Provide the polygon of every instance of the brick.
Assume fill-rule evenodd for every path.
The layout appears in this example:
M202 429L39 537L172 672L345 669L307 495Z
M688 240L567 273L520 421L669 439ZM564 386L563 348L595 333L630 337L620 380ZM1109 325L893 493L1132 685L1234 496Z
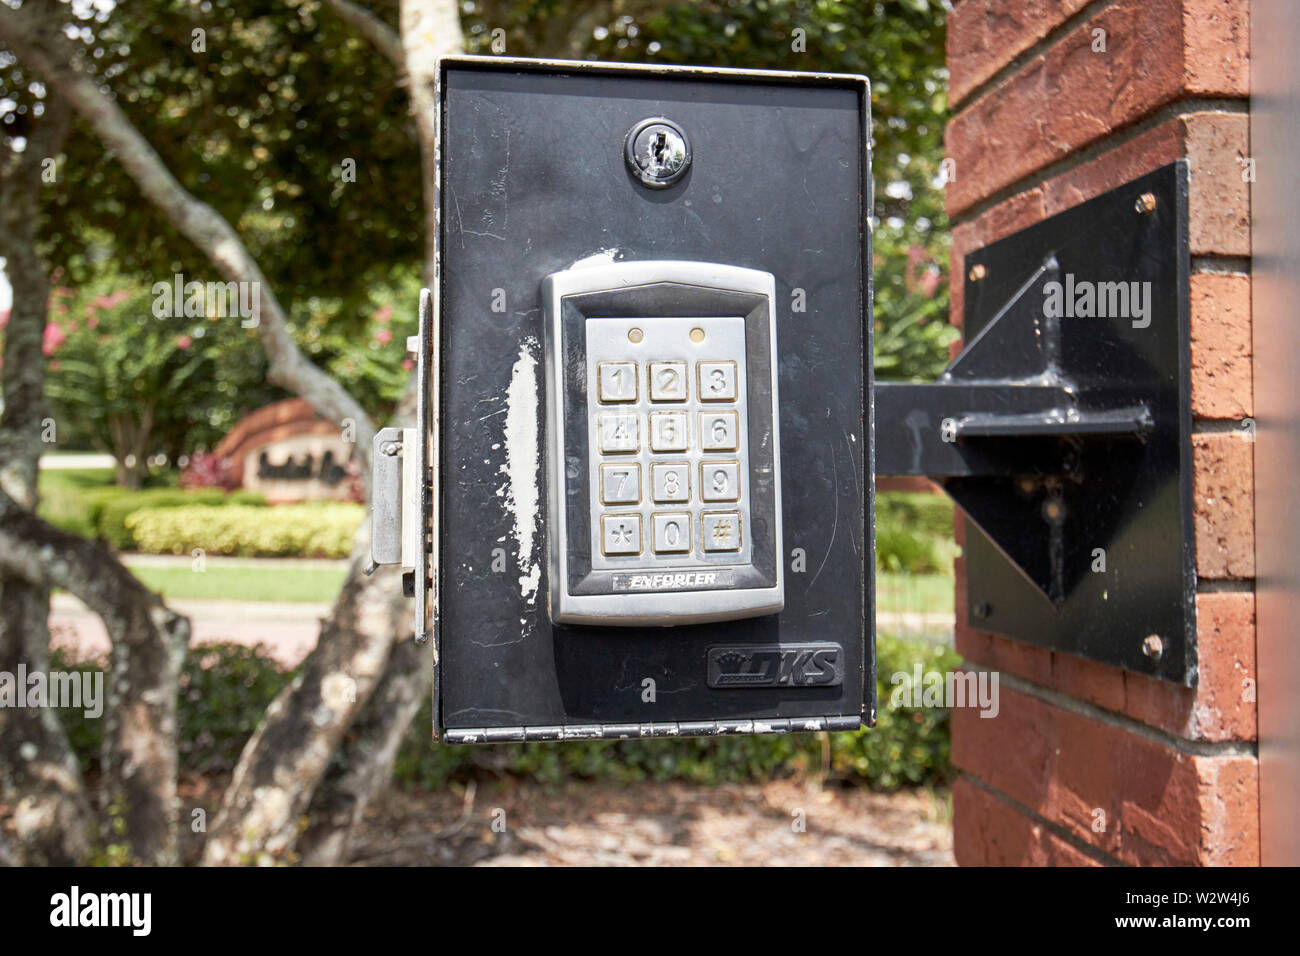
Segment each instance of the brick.
M946 188L948 215L956 217L975 202L1148 115L1167 103L1190 96L1248 96L1248 7L1239 0L1120 0L1066 35L1028 62L1014 75L961 109L947 126L947 155L956 162L956 177ZM1093 29L1106 30L1107 52L1093 53Z
M953 711L953 759L956 766L1082 841L1131 865L1255 865L1258 861L1258 776L1255 758L1240 755L1208 756L1187 754L1159 741L1053 705L1002 686L998 717L981 719L973 708L960 708ZM1104 813L1104 830L1094 831L1098 809Z
M949 71L949 102L954 108L964 100L974 88L985 82L1018 56L1031 48L1071 16L1086 5L1089 0L974 0L960 4L947 18L947 63Z
M1252 341L1251 320L1251 280L1249 276L1234 274L1195 274L1190 277L1191 377L1192 415L1203 418L1236 420L1253 415Z
M1052 676L1050 686L1066 694L1105 709L1120 712L1124 711L1126 696L1124 672L1120 669L1068 654L1053 652L1052 657Z
M1098 866L1098 862L1038 822L1024 815L1012 805L975 785L967 777L960 777L953 786L953 822L954 854L960 866Z
M1199 577L1216 579L1251 578L1254 574L1253 444L1240 433L1193 434L1194 476L1193 480L1196 568Z
M1124 673L1125 691L1124 713L1136 720L1184 738L1213 741L1257 740L1257 717L1255 697L1255 599L1252 592L1204 593L1197 596L1198 687L1191 689L1134 673Z

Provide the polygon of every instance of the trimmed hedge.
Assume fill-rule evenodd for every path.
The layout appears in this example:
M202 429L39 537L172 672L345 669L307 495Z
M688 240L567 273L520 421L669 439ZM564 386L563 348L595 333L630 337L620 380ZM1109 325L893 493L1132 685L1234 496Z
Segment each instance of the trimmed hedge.
M886 492L878 495L876 501L876 529L877 567L883 570L899 572L953 574L953 561L958 551L953 538L953 504L945 495L910 492Z
M242 490L227 493L218 489L188 491L167 487L133 490L111 485L102 487L78 488L60 488L47 493L42 499L39 510L42 517L57 527L82 537L101 540L120 550L134 550L139 546L126 522L127 517L144 508L171 508L194 505L225 506L229 505L266 506L265 498L259 493Z
M206 554L248 557L279 556L342 558L350 553L355 535L364 515L364 506L345 502L313 502L265 507L238 505L190 505L140 509L125 517L125 524L141 551L162 554L189 554L201 548Z

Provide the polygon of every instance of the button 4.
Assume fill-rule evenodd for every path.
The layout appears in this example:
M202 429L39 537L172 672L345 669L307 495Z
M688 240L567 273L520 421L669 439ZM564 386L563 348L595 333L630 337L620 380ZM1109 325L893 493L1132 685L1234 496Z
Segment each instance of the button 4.
M602 453L636 453L639 449L639 417L635 414L629 413L609 414L600 415L600 445Z

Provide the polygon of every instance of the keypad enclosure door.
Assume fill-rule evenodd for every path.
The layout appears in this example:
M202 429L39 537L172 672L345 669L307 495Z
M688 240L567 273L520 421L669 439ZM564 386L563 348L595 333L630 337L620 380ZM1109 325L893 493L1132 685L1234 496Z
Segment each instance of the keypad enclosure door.
M871 481L868 94L861 79L448 58L441 65L439 349L436 506L435 729L451 741L674 735L853 727L874 714ZM631 626L555 623L550 605L551 535L592 543L591 530L575 537L552 521L548 448L545 279L603 252L614 262L671 261L724 264L771 275L781 484L781 551L771 546L773 576L779 561L785 588L780 612L714 622ZM648 190L629 174L622 151L626 131L649 116L667 116L691 137L693 160L685 177L666 189ZM745 318L753 303L697 311L691 318ZM629 317L594 301L574 321ZM652 302L636 304L637 317L673 316ZM565 375L588 376L587 362L563 361ZM764 552L756 535L749 538L757 575ZM745 502L755 532L758 506L752 493ZM579 475L583 496L591 495L590 474Z

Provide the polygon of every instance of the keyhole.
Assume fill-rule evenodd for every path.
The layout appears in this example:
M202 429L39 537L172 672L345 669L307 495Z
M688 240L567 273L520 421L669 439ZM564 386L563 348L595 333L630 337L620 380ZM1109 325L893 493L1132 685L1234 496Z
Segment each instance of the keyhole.
M654 158L657 164L661 166L666 164L665 154L667 150L667 138L665 132L659 131L656 135L652 149Z

